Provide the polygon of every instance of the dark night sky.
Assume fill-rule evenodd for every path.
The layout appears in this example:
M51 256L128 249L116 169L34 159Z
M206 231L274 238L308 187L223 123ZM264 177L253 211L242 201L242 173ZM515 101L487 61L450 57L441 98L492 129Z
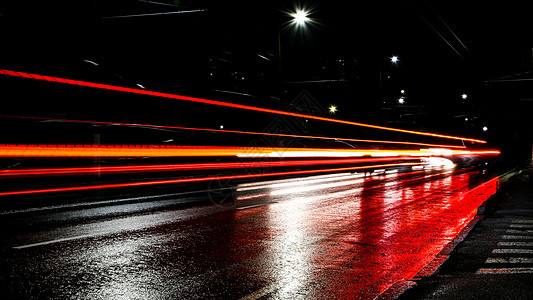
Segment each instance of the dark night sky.
M461 112L458 96L465 91L475 95L485 80L531 70L532 23L526 1L489 2L485 1L431 1L413 0L391 1L311 1L298 4L310 9L314 23L301 30L286 28L291 17L286 14L299 5L289 1L191 1L159 1L166 4L179 3L179 9L206 9L206 12L129 18L104 18L110 16L175 11L173 7L132 0L108 1L12 1L0 3L0 27L3 43L0 53L0 63L4 68L123 85L141 82L150 88L238 102L247 99L229 98L209 92L216 89L259 95L279 97L277 52L280 33L283 76L288 81L347 79L347 86L319 93L315 96L326 105L333 102L345 107L338 117L344 119L360 119L366 112L362 107L375 100L380 66L384 76L392 75L392 81L383 83L391 97L401 88L408 90L411 104L427 106L438 112L456 114ZM388 57L398 54L400 63L391 67ZM96 69L82 60L97 61L100 66ZM336 62L341 58L347 66L342 68ZM472 101L483 102L481 98L472 97ZM253 102L261 107L270 104ZM453 102L459 106L448 109ZM234 78L247 77L242 82Z

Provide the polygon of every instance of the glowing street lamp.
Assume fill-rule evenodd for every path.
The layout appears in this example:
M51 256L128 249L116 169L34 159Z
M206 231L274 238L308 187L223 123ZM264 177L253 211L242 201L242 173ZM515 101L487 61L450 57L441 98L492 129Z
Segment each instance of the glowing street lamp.
M392 56L390 59L392 63L397 63L399 60L398 56L394 55L396 56Z
M464 93L461 95L461 97L464 101L465 100L468 98L468 95Z
M294 13L290 15L293 17L292 23L298 26L302 26L306 24L309 20L308 16L309 14L307 11L303 10L298 10Z
M338 110L336 106L335 105L331 105L328 109L330 114L335 114L337 111Z

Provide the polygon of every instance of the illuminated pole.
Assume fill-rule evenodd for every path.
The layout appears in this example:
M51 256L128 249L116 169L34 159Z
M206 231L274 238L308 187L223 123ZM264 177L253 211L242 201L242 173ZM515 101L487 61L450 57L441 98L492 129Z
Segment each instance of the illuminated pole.
M297 9L294 13L288 14L293 18L290 22L293 28L297 29L301 27L303 28L308 23L312 20L308 17L309 13L309 12L305 10ZM283 81L283 77L282 58L282 51L281 32L282 31L278 30L278 66L280 78L280 82L282 85Z

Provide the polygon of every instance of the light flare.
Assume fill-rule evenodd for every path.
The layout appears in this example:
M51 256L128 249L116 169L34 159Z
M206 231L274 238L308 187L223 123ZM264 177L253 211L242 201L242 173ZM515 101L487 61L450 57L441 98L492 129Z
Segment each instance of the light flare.
M0 157L218 157L278 158L299 157L387 157L410 156L414 157L437 156L478 155L500 155L500 150L455 150L445 149L395 150L334 149L322 148L291 148L269 147L230 147L208 146L181 146L159 145L0 145Z

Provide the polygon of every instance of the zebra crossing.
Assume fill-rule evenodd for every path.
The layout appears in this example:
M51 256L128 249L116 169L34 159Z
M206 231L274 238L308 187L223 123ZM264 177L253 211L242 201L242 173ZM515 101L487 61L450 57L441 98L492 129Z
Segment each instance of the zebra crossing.
M533 219L524 219L513 219L500 237L495 249L493 249L490 255L486 260L483 267L477 270L476 274L520 274L533 273Z

